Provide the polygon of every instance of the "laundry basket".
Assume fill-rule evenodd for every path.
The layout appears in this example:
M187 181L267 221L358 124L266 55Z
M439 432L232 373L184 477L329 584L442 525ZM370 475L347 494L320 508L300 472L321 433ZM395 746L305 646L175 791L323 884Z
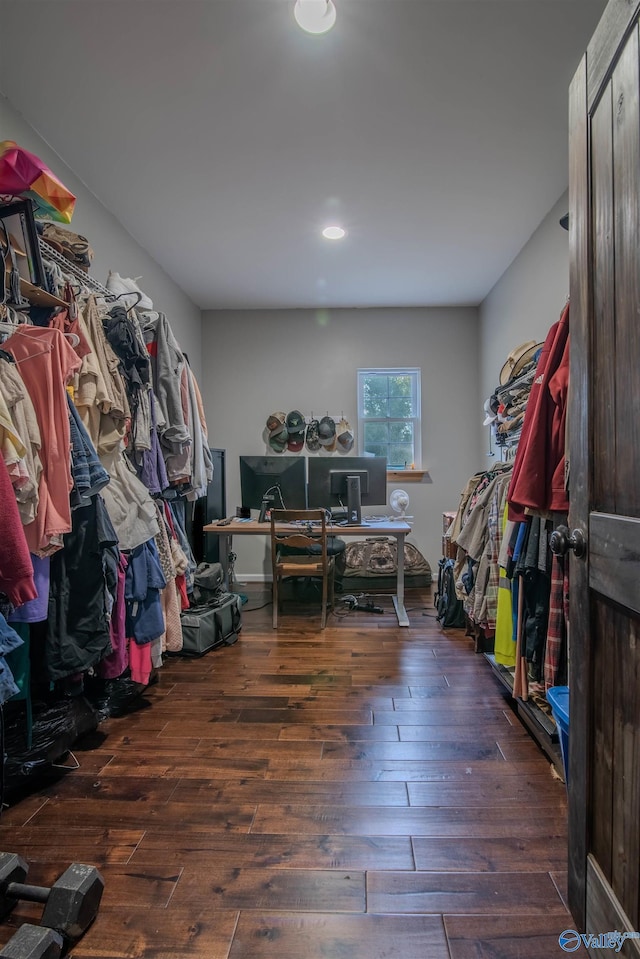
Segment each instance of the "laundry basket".
M558 686L547 689L547 699L551 706L552 714L558 729L564 771L565 783L569 785L568 768L569 704L569 688L566 686Z

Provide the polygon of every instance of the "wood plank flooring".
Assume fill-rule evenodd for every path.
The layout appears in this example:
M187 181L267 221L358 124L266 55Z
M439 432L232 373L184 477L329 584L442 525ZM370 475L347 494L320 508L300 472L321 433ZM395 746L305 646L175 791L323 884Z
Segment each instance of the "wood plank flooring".
M389 596L377 597L386 613L333 615L320 633L317 605L285 604L278 631L271 628L271 609L251 596L238 643L197 660L167 659L157 684L144 693L150 707L106 722L77 745L78 769L4 810L0 823L3 849L19 852L30 864L29 882L50 883L71 860L97 864L105 877L105 892L96 922L69 953L76 959L511 959L552 959L564 956L557 936L574 925L566 907L566 789L510 708L503 689L462 631L439 630L428 591L408 593L411 627L398 628ZM39 919L41 907L21 903L1 928L0 943L6 942L20 921Z

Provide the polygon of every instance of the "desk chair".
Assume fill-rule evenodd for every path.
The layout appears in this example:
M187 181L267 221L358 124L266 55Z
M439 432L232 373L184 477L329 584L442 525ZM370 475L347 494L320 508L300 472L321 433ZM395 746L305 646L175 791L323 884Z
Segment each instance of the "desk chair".
M277 628L279 605L279 584L282 579L291 577L322 578L321 630L326 626L327 603L333 604L335 560L328 552L328 539L325 511L321 509L299 510L283 510L271 509L271 543L273 582L273 628ZM277 528L278 524L290 524L289 528Z

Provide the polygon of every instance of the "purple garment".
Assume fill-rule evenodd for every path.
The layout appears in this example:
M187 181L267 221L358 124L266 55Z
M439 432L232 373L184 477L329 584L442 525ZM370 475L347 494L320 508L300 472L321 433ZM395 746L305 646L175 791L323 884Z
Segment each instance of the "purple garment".
M50 556L42 558L30 553L33 568L34 580L37 593L37 597L16 608L8 617L9 622L24 623L32 623L44 621L48 616L50 573Z
M126 633L126 625L125 579L128 562L126 555L120 553L117 575L117 590L110 623L110 636L112 648L112 652L103 658L98 667L100 676L105 679L112 679L121 676L129 664L128 657L128 643Z
M152 495L160 494L169 487L169 480L167 474L165 462L161 449L157 429L156 399L152 390L150 398L151 422L152 426L150 436L151 450L135 451L135 464L138 477Z

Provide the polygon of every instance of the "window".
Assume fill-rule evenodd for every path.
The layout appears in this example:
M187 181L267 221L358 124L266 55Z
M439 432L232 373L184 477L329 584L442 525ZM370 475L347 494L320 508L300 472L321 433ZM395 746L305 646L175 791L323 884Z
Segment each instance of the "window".
M358 430L360 455L370 454L378 456L386 456L388 468L404 468L413 465L420 469L421 453L421 397L420 370L416 368L396 369L358 369Z

